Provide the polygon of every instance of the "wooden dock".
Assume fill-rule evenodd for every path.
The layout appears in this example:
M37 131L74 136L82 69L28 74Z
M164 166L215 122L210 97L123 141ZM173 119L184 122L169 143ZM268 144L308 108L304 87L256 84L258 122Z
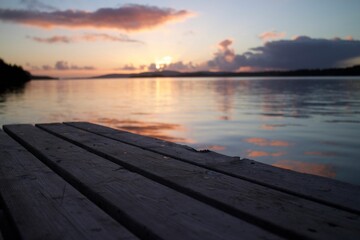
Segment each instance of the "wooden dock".
M0 133L0 239L187 239L360 239L360 187L326 178L285 170L250 160L226 156L210 151L198 151L186 146L84 122L68 122L70 123L5 125Z

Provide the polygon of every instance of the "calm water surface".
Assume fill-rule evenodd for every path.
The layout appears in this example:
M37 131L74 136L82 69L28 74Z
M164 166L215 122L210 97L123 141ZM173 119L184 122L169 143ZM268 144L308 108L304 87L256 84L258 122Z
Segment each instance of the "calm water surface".
M197 149L210 149L228 155L246 157L270 164L299 171L325 176L360 185L360 78L183 78L152 79L122 79L33 81L16 90L0 91L0 124L75 121L89 121L113 127L189 145Z

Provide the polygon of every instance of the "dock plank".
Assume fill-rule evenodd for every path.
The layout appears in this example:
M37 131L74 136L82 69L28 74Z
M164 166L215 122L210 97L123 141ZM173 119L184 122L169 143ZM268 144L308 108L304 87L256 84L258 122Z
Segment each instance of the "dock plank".
M161 154L203 167L268 187L325 204L341 209L360 214L360 186L357 186L318 176L301 173L275 167L248 159L241 159L237 157L231 157L219 154L211 151L205 152L199 152L189 147L162 140L152 138L110 128L95 124L84 122L68 122L64 124L72 126L103 136L122 142L140 147Z
M17 231L22 239L133 239L137 238L103 211L90 201L21 146L2 131L0 129L0 192L3 203L16 226Z
M122 166L184 193L196 198L233 215L261 225L264 228L284 234L290 234L307 238L320 239L353 239L354 233L360 236L360 222L359 215L351 213L314 202L243 180L180 161L157 153L152 152L105 137L62 124L42 124L37 126L110 160Z
M125 169L114 163L70 143L31 125L8 125L3 128L33 153L90 199L123 224L143 238L150 239L237 239L241 238L248 239L279 239L278 236L214 208L140 175Z

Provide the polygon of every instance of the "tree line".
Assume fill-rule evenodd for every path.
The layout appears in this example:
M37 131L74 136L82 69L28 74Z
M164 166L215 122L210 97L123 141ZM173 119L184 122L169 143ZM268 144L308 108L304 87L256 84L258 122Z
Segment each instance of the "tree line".
M2 59L0 59L0 84L12 85L16 85L24 83L31 80L32 77L30 73L22 68L21 66L9 64L7 63Z

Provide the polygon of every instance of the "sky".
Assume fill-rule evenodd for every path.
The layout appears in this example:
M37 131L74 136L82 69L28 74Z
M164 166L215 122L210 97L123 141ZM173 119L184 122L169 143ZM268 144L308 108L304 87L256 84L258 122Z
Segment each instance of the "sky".
M192 71L242 71L285 70L311 68L345 67L360 64L360 0L201 0L154 0L150 1L88 0L0 0L0 58L9 63L20 65L35 75L48 75L56 77L66 77L93 76L110 73L127 73L151 71L172 70L185 72Z

